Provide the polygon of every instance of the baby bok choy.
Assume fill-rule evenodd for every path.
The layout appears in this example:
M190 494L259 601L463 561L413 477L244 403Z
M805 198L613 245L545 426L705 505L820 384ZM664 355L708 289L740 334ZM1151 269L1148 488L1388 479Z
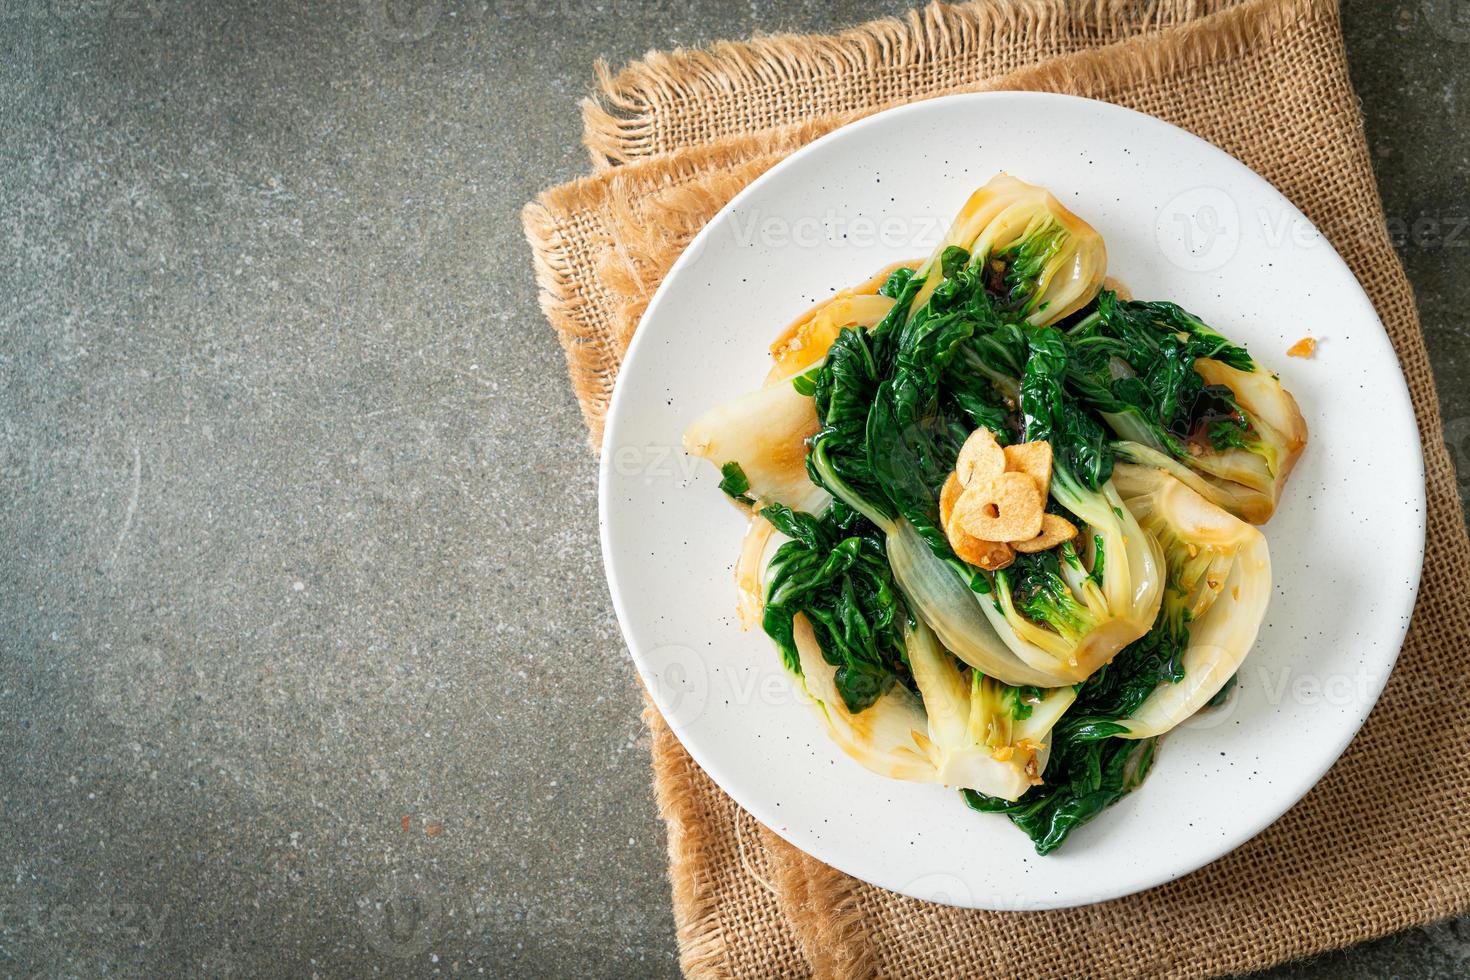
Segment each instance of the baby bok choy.
M1149 629L1158 612L1164 576L1163 560L1153 539L1142 532L1109 479L1114 461L1098 423L1072 405L1064 387L1068 356L1055 330L1033 329L1027 333L1029 352L1019 384L1019 401L1026 441L1046 441L1053 448L1052 502L1081 525L1082 553L1068 543L1053 551L1019 555L1015 563L993 575L999 601L982 605L982 611L1009 648L1024 662L1069 684L1083 681Z
M809 369L823 360L832 343L843 329L851 327L870 328L885 320L895 303L895 297L885 288L898 270L903 268L905 275L911 271L899 263L883 270L856 288L841 290L829 299L817 304L787 327L770 347L773 364L766 383L793 377Z
M1023 321L1036 327L1056 323L1090 303L1103 282L1107 263L1104 240L1091 226L1067 209L1047 190L1001 173L971 195L949 229L943 242L914 276L924 284L912 301L911 310L920 310L949 273L941 267L946 250L957 247L968 253L968 268L979 274L994 304L1006 319Z
M828 496L811 482L806 473L806 439L817 431L818 423L810 395L800 392L788 381L780 381L711 408L686 429L683 440L686 453L713 461L727 477L721 488L744 503L777 503L809 512L821 511Z
M971 587L990 588L951 552L939 523L937 495L973 423L956 400L947 396L941 380L961 344L976 331L967 297L950 282L912 319L899 307L872 331L843 330L814 378L814 400L821 428L811 440L807 466L814 482L881 531L892 569L915 614L937 630L957 656L986 675L1014 685L1057 686L1065 681L1050 673L1030 667L1014 655L984 620L980 598ZM916 289L912 278L896 275L892 287L902 298Z
M771 503L760 510L761 517L792 539L778 548L767 570L763 626L780 651L787 668L800 672L800 656L794 637L797 615L805 616L820 651L834 673L830 685L850 713L861 714L896 685L913 685L905 659L903 629L907 614L884 551L883 537L868 521L842 507L832 507L820 518Z
M904 687L891 687L862 713L851 712L835 683L836 671L825 657L810 622L800 614L793 622L793 639L799 654L799 670L805 690L823 712L830 737L852 758L873 772L892 778L970 788L995 799L1016 800L1041 781L1046 762L1048 734L1077 696L1072 688L1048 690L1008 687L973 671L963 670L920 620L905 629L906 650L919 696Z
M1306 424L1292 396L1242 348L1231 343L1192 314L1169 302L1123 302L1110 292L1102 292L1095 310L1066 331L1070 363L1068 384L1083 404L1097 412L1119 439L1118 454L1131 462L1164 468L1210 500L1251 523L1264 523L1273 513L1283 487L1307 441Z
M1055 849L1076 829L1139 785L1153 763L1158 738L1219 698L1226 690L1252 645L1264 616L1271 589L1269 553L1259 530L1215 506L1164 470L1119 463L1113 481L1142 530L1160 543L1169 572L1159 617L1150 630L1082 684L1070 711L1054 728L1045 784L1014 801L980 791L965 792L966 801L978 811L1003 813L1032 838L1041 855Z

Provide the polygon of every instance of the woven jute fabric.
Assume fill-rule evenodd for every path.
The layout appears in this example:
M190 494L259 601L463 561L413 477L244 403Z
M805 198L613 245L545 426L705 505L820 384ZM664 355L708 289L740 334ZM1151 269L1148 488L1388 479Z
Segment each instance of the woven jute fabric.
M657 55L603 80L602 91L583 108L596 173L543 195L524 212L547 316L559 335L595 445L623 352L655 287L692 236L733 194L794 149L837 126L893 104L960 91L1027 89L1070 93L1127 105L1180 125L1232 153L1276 185L1327 235L1365 286L1393 342L1416 408L1426 463L1428 534L1420 594L1403 652L1379 704L1340 761L1305 799L1257 838L1195 874L1139 895L1078 909L1023 914L964 911L910 900L854 880L795 850L743 812L694 764L653 708L648 710L658 804L668 827L671 875L682 965L696 976L1194 976L1246 971L1457 914L1470 906L1470 668L1470 613L1458 595L1470 577L1470 550L1413 296L1389 241L1346 65L1336 4L1330 0L1062 4L1040 0L996 0L924 11L829 37L777 38Z
M719 43L706 50L649 53L644 60L615 76L600 64L601 91L584 103L585 142L597 168L713 142L721 138L779 128L798 120L875 109L949 91L1063 55L1181 24L1240 3L1234 0L995 0L961 5L934 4L905 18L875 21L832 36L764 37L742 43Z

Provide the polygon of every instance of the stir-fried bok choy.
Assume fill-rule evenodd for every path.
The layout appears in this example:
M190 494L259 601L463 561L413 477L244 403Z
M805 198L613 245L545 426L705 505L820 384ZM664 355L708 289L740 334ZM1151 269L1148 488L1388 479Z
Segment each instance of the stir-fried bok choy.
M1210 500L1251 523L1264 523L1272 516L1286 480L1308 441L1306 424L1293 397L1242 348L1231 343L1193 315L1169 302L1122 302L1111 292L1102 292L1093 311L1063 333L1069 353L1069 384L1081 403L1096 412L1120 442L1117 453L1131 462L1165 468Z
M702 414L685 432L685 449L720 467L720 487L752 520L736 569L742 623L760 623L843 752L879 776L958 787L973 809L1007 814L1044 854L1143 781L1155 759L1159 737L1227 694L1264 618L1272 584L1265 537L1252 524L1268 520L1306 443L1306 427L1291 395L1241 347L1173 303L1126 300L1104 286L1107 253L1101 235L1044 190L1002 174L973 194L931 257L892 268L814 307L790 325L771 347L773 365L762 387Z

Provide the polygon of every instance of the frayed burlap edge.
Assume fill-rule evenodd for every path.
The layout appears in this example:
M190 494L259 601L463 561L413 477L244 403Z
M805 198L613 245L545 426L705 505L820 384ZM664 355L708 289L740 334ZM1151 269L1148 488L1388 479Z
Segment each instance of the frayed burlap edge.
M879 974L878 956L866 934L864 915L858 900L864 884L810 857L768 829L762 828L762 841L770 853L784 912L793 928L814 976L842 979L872 977Z
M674 139L665 129L672 108L711 104L759 106L765 99L793 85L832 87L832 101L845 101L846 107L873 108L880 103L863 101L861 92L875 76L907 73L905 98L920 97L938 87L950 88L1020 66L988 62L989 52L1026 49L1043 58L1187 23L1237 4L1242 0L985 0L962 4L933 3L906 16L878 19L832 35L763 35L745 42L718 42L706 48L653 52L615 74L604 62L597 63L598 91L582 103L584 142L597 169L747 131L756 120L733 114L724 125ZM811 115L830 114L833 105L811 105Z

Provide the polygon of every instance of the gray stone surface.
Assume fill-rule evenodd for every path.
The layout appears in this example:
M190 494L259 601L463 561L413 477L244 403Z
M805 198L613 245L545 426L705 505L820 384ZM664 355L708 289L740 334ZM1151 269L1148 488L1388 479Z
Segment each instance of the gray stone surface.
M648 49L779 29L825 29L905 7L901 2L422 3L198 4L174 0L0 0L0 918L0 975L668 975L676 972L661 831L651 800L636 686L601 581L592 461L554 337L539 316L517 211L537 190L585 171L575 100L589 88L595 57L621 63ZM1467 182L1470 25L1456 1L1390 4L1352 0L1345 11L1353 65L1390 213L1407 224L1402 252L1419 292L1451 435L1470 474ZM1285 977L1453 975L1470 969L1470 928L1419 930L1274 974Z

